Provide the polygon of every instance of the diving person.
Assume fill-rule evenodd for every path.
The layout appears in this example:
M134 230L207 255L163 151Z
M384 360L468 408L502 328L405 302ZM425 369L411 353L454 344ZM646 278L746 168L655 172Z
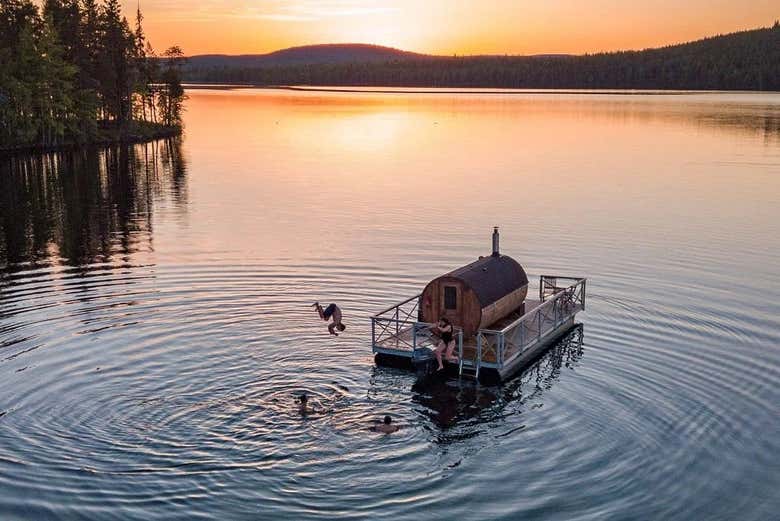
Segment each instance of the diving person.
M318 301L311 305L315 308L322 320L326 321L333 320L328 326L328 330L331 335L338 336L335 330L342 332L347 328L342 322L342 313L340 308L334 303L329 304L324 310Z

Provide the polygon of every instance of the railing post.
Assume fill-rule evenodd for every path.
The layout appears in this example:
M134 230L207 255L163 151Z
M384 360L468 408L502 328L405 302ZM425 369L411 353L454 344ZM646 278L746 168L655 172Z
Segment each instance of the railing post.
M519 352L522 353L525 349L525 332L526 326L524 321L523 320L520 324L520 347Z
M372 327L372 350L375 349L376 345L376 334L375 330L376 326L376 320L373 316L371 319Z
M542 334L542 319L541 306L540 308L537 312L537 322L538 336L537 340L540 341Z
M416 345L417 329L417 324L415 321L412 326L412 336L413 336L412 341L413 353L417 349Z
M476 367L475 377L478 381L479 377L479 373L481 365L482 357L482 348L481 333L478 340L477 350L477 354Z
M399 309L398 305L395 309L395 323L396 333L396 337L398 337L399 333Z
M462 333L462 329L459 333L458 351L459 365L459 375L463 374L462 373L463 363L463 350Z

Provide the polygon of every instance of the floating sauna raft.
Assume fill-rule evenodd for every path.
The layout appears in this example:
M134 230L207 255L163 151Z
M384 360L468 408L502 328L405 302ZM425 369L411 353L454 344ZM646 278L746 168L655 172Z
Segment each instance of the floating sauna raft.
M531 362L556 340L573 327L576 313L585 309L585 278L544 275L540 277L538 299L527 299L529 283L524 270L515 260L499 253L497 228L493 234L493 254L430 281L422 293L393 306L372 317L372 348L377 364L415 368L419 371L430 372L437 366L432 354L438 340L430 330L443 315L453 324L458 364L445 362L447 373L472 377L484 383L496 383L508 378Z

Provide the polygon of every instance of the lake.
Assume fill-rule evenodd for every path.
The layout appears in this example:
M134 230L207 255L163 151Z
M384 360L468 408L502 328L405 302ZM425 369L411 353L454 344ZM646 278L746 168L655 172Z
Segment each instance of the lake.
M15 519L561 519L768 520L780 506L780 94L736 93L417 93L191 89L182 139L136 146L0 160L0 518ZM577 316L581 324L526 371L500 387L419 380L411 372L374 366L369 315L420 292L428 280L489 252L492 226L501 226L502 250L525 266L535 292L540 274L588 276L587 311ZM348 330L332 338L309 306L314 301L340 303ZM392 436L369 432L366 427L386 413L403 427ZM293 399L304 390L324 413L300 417Z

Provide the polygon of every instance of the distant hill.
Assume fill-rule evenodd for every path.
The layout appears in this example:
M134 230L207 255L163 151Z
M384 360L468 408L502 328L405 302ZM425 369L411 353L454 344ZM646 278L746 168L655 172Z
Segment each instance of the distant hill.
M268 67L321 64L370 63L419 58L424 55L381 46L365 44L324 44L295 47L289 48L266 54L227 55L217 54L199 55L190 57L188 61L191 67Z
M273 85L434 87L530 88L749 90L780 91L780 24L776 23L773 27L744 31L656 49L603 53L578 56L560 55L512 56L473 56L453 57L424 55L371 45L323 45L293 48L264 55L248 56L198 56L191 58L184 77L191 82Z

